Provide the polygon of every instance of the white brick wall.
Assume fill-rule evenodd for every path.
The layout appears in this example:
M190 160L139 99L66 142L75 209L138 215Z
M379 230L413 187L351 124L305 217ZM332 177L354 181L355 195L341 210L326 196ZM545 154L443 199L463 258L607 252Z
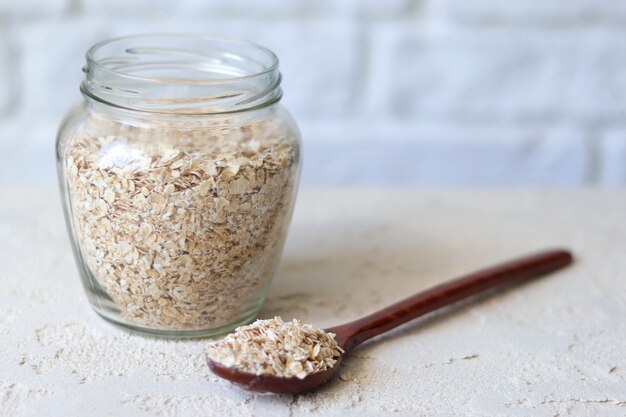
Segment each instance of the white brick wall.
M531 26L544 24L569 26L574 25L591 26L594 22L603 25L609 25L616 22L621 23L626 19L626 3L613 0L477 0L439 0L432 2L433 9L455 23L464 22L471 22L481 24L488 24L513 26L518 24Z
M0 43L0 122L7 119L13 112L12 106L14 105L17 100L18 89L16 87L14 80L16 77L16 68L9 64L15 53L14 45L11 44L8 31L0 29L0 39L4 39L7 41Z
M420 30L416 23L399 26L389 23L375 29L372 44L373 55L380 58L373 62L372 77L378 81L369 108L373 116L392 117L396 116L430 120L451 120L458 119L484 122L541 121L551 122L559 118L591 120L620 117L626 107L626 77L619 74L626 66L626 29L593 29L582 33L577 29L535 31L504 28Z
M624 129L617 129L607 131L602 139L601 153L598 159L602 161L599 167L599 179L604 184L614 186L626 184L626 133Z
M339 0L183 0L179 1L119 0L0 0L0 183L29 182L54 183L53 145L56 128L66 108L77 99L84 52L92 43L108 37L143 32L195 32L250 39L270 47L279 55L284 79L285 103L300 122L305 142L304 184L314 185L356 184L445 186L474 185L594 185L623 186L626 180L626 97L626 4L613 0Z
M479 184L493 186L541 186L549 184L555 186L572 186L588 183L594 170L588 139L576 130L557 128L516 128L484 127L401 124L386 125L374 122L347 129L339 124L308 129L313 137L324 137L324 141L307 141L304 148L305 164L309 171L328 179L338 178L343 182L356 185L443 186L470 186ZM331 149L335 157L327 158ZM365 165L354 161L369 161ZM626 146L623 151L626 158Z
M66 14L70 11L70 6L71 0L48 0L44 1L38 0L0 0L0 15L4 18L9 18L16 19L18 22L34 18L55 18L60 17Z

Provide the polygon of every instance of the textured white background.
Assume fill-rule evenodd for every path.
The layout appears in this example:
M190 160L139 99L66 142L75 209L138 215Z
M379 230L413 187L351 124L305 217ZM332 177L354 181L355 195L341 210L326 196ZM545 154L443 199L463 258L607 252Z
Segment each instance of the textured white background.
M470 191L306 190L300 194L286 250L260 317L296 317L320 327L347 322L449 278L540 248L566 244L577 256L574 266L445 313L422 318L356 349L342 363L338 373L353 378L345 382L337 378L313 393L297 396L255 395L238 390L211 374L202 357L208 341L172 341L143 338L112 327L90 311L69 247L56 190L0 188L0 211L0 393L0 417L565 417L624 417L626 413L626 280L623 275L626 268L626 200L621 191Z
M270 47L281 57L285 95L284 102L299 120L305 139L304 185L623 185L626 181L626 117L626 3L615 0L304 0L226 1L204 0L178 1L119 0L0 0L0 183L55 183L53 145L56 127L66 108L78 98L83 54L92 43L111 36L154 31L198 32L251 39Z

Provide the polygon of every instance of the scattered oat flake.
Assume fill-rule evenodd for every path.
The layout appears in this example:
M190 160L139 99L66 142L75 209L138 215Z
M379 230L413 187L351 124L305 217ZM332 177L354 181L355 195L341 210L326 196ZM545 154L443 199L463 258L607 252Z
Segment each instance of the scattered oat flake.
M471 354L473 355L468 355L463 357L462 359L465 360L469 360L478 358L480 356L477 354Z
M351 374L347 372L345 373L340 373L338 377L341 381L348 382L353 380L354 378L355 377Z

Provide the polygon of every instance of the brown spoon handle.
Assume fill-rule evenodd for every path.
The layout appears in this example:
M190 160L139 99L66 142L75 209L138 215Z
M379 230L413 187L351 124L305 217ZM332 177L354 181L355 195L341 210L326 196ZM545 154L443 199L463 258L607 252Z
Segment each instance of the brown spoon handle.
M331 328L326 330L336 334L339 343L347 351L359 344L373 337L381 334L413 319L430 312L493 288L521 282L554 271L571 263L573 258L569 251L559 250L548 250L526 256L471 273L421 292L374 313L352 322Z

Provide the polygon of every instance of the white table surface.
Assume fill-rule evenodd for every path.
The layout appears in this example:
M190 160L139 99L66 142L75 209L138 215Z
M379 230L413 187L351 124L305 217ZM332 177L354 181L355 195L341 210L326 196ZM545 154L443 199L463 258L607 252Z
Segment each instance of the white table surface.
M361 346L342 365L341 376L317 392L299 396L254 395L242 391L213 376L203 362L203 351L208 341L172 341L143 338L118 329L101 320L90 309L80 283L63 222L57 190L3 188L0 207L0 416L286 416L314 415L327 416L417 416L626 416L626 191L461 191L305 190L300 193L287 247L261 317L300 318L320 327L348 321L446 279L519 254L549 246L569 246L578 257L575 266L482 301L405 326L384 337Z

